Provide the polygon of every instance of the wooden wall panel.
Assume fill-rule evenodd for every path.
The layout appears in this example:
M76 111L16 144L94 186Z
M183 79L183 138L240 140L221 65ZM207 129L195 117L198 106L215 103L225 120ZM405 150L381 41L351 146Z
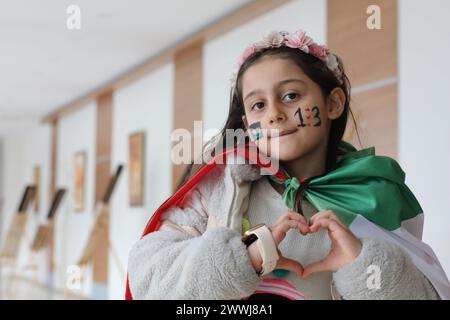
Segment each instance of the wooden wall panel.
M54 118L51 123L51 138L50 153L51 151L50 158L50 180L49 199L48 203L51 204L54 195L56 191L56 184L57 178L56 174L57 170L57 157L58 135L58 126L59 122L58 118ZM49 271L53 273L55 269L54 252L54 228L50 228L49 241Z
M390 156L396 159L398 154L397 97L397 0L328 0L328 28L327 35L329 48L343 59L345 68L355 94L353 94L350 105L355 116L363 147L375 146L377 154ZM381 29L368 30L367 21L369 15L366 9L371 5L378 5L381 13ZM350 116L344 140L351 142L357 149L361 148L354 131L353 121Z
M49 201L50 204L52 200L54 193L56 190L56 183L57 161L57 156L58 134L58 123L59 123L58 119L54 119L51 124L51 148L50 153L51 151L50 160L50 180Z
M336 53L343 58L345 67L350 78L353 86L355 86L380 80L397 75L397 0L328 0L328 45L332 51ZM378 5L381 10L381 30L368 30L366 23L369 16L366 12L368 5Z
M99 203L102 199L104 193L107 187L111 172L111 160L112 138L112 122L113 92L111 91L98 97L97 104L96 159L95 197L95 203ZM108 253L109 231L107 231L103 240L97 249L96 253L93 260L93 279L96 284L106 284L108 276Z
M203 73L203 42L198 42L178 53L175 57L174 97L173 122L173 129L186 129L193 133L194 125L194 121L198 121L202 120L202 99L203 95L202 91ZM173 189L176 187L186 166L184 165L173 165L172 178ZM194 150L192 147L192 153L193 157L200 156L193 154ZM199 140L203 137L197 137Z
M96 145L96 174L95 203L99 202L106 188L111 169L110 164L112 136L112 92L99 96L97 103Z
M397 159L397 146L398 142L397 135L397 84L390 85L368 91L354 95L352 103L352 109L357 123L360 136L364 147L375 146L377 155L386 155ZM353 120L350 118L344 138L344 140L351 142L355 147L360 148L359 143L354 129Z

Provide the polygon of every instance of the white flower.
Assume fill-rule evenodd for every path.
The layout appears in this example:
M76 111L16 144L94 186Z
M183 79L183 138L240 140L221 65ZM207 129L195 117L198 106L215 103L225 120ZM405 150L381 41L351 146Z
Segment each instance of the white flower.
M275 31L272 31L271 33L264 37L264 39L256 44L255 46L259 49L261 49L271 47L277 48L282 46L285 40L284 36L279 32Z
M339 66L336 56L334 54L330 53L328 56L327 66L330 70L335 71L337 68L338 70L338 64Z

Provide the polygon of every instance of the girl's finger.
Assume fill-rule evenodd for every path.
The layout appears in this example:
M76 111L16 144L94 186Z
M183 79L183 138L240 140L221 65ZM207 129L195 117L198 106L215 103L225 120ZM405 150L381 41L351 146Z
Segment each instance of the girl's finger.
M306 218L301 214L297 212L292 211L288 211L289 215L291 218L292 219L297 220L301 222L306 225L308 224L308 222Z
M344 228L346 229L347 227L340 219L332 210L325 210L327 211L323 211L316 214L310 218L310 222L311 226L316 220L323 218L327 218L335 220L338 223Z
M274 225L281 223L284 221L289 220L295 220L303 223L306 225L307 225L307 221L305 217L298 213L293 211L288 211L283 214L275 221Z
M340 230L346 230L339 223L332 219L324 218L315 221L310 227L311 232L315 232L319 229L322 228L327 229L332 232L334 232Z
M298 223L298 228L301 234L305 236L306 235L310 232L310 228L305 224L301 223Z
M275 228L286 221L295 221L299 222L302 226L299 227L299 230L302 235L307 235L305 234L309 233L309 228L306 219L301 215L295 212L291 211L288 211L281 216L277 219L277 221L270 227L273 229Z
M329 268L328 264L329 264L328 258L323 259L323 260L315 262L305 267L303 271L303 275L302 278L306 278L313 274L314 273L325 271L330 271Z
M283 269L291 271L302 277L303 273L303 266L297 261L287 258L280 256L280 260L279 258L276 268L279 269Z
M353 239L357 239L353 233L347 228L342 227L342 225L335 221L336 220L323 218L316 221L310 228L310 232L313 233L317 232L319 228L327 229L329 238L334 243L339 243L339 245L346 246L346 242L347 244L349 239L351 242Z
M277 244L277 245L284 239L286 235L289 230L294 228L298 228L299 222L294 220L288 220L282 222L276 226L275 227L271 227L270 229L275 240Z

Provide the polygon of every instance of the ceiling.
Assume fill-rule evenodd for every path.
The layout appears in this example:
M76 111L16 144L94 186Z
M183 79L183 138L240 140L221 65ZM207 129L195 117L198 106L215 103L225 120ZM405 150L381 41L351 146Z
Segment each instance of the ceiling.
M21 0L0 0L0 132L19 123L34 121L63 105L89 92L155 55L174 45L224 16L251 2L250 0L215 0L211 1L199 0L134 0L130 1L106 0L41 0L37 1ZM80 8L81 30L68 30L66 23L70 15L66 11L70 4L76 4Z

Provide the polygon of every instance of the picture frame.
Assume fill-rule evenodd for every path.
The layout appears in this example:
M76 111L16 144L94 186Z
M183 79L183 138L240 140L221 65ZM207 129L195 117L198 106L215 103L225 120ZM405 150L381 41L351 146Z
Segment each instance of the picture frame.
M77 151L74 156L74 211L79 212L83 211L85 208L85 195L86 173L86 160L87 156L85 151Z
M41 168L39 165L35 165L33 168L33 183L36 187L36 193L34 201L34 205L33 209L35 213L39 212L40 208L40 192L41 186L40 182L41 176Z
M128 152L129 150L128 161L128 173L129 179L128 183L129 187L129 205L133 207L134 206L144 206L144 172L145 168L144 164L145 158L145 132L141 131L140 132L136 132L129 135L128 144Z

